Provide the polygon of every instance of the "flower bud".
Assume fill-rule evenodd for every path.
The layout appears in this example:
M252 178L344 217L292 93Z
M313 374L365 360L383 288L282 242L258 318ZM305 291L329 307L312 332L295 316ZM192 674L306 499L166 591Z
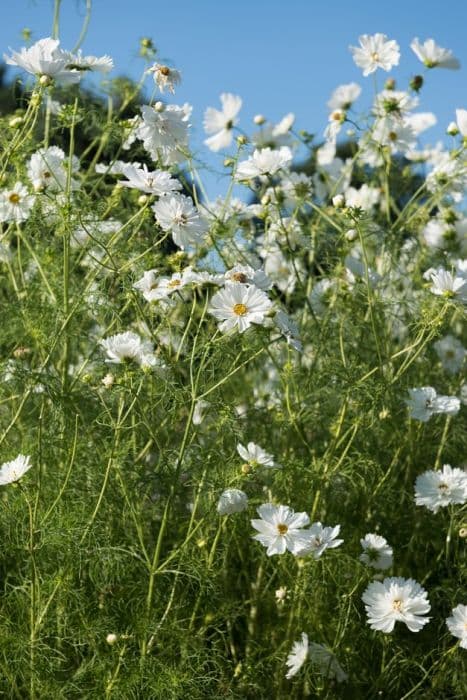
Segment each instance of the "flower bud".
M255 124L259 126L263 125L266 121L265 117L263 115L259 114L255 115L253 120Z
M236 139L237 143L239 146L244 145L248 142L248 138L244 135L239 135Z
M410 80L409 85L412 90L416 92L419 92L423 85L424 81L423 77L420 75L416 75Z
M389 90L395 90L396 86L396 82L394 78L388 78L385 83L384 85L384 89Z
M143 194L139 196L137 202L139 206L143 206L147 203L148 199L148 196L144 194Z
M51 77L47 75L44 74L40 76L39 80L39 84L43 87L47 87L51 85L53 81Z
M113 633L109 633L106 637L106 642L110 645L112 646L113 645L118 641L118 637L117 635Z
M341 194L336 194L332 199L333 206L336 208L343 208L345 204L345 199L343 195Z
M22 116L17 116L12 118L11 118L8 123L11 128L15 128L20 126L23 122L24 121Z
M234 160L231 158L225 158L223 163L224 167L232 167L234 163Z
M351 242L355 240L357 236L357 232L356 230L352 228L347 231L345 235L346 239Z
M156 112L163 112L165 108L164 102L158 101L154 104L154 108Z
M453 122L450 122L446 130L447 135L455 136L459 134L459 130L457 125L456 122L451 121Z
M102 383L106 389L111 388L114 383L115 379L115 377L110 373L109 373L105 375L106 376L102 379Z

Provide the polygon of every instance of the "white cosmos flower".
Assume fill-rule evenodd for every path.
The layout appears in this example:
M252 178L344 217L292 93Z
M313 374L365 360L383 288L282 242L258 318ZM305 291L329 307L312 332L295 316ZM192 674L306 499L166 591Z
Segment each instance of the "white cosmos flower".
M113 59L110 56L106 55L99 57L90 55L88 56L83 56L81 49L75 54L69 52L65 52L68 56L68 62L67 69L77 70L83 72L91 72L96 71L105 74L111 71L114 67Z
M303 351L303 346L300 340L300 334L298 326L292 318L286 313L283 310L279 309L274 316L274 323L286 339L288 344L292 346L296 351L301 352Z
M345 201L347 207L357 207L365 210L369 210L376 206L380 200L381 196L380 190L378 188L370 186L365 183L358 189L349 186L345 191Z
M146 105L141 106L142 118L136 125L134 136L142 141L145 149L155 161L159 161L164 165L169 165L184 160L188 144L188 123L192 109L190 105L186 104L182 106L174 105L165 106L157 102L154 108Z
M107 354L106 363L121 364L128 361L133 361L144 367L150 367L158 364L157 359L153 353L153 346L151 342L142 340L138 334L131 331L116 334L105 339L101 340L99 344L103 347Z
M316 522L311 525L311 527L306 531L309 537L309 541L300 549L296 553L300 556L305 556L309 554L313 555L314 559L319 559L326 549L331 548L335 548L339 546L343 543L344 539L336 539L340 531L340 525L333 527L324 527L320 522Z
M155 82L162 94L166 88L173 94L175 93L175 86L181 83L181 75L179 71L162 64L156 63L145 72L152 73Z
M451 616L446 619L446 623L451 634L460 640L460 647L467 650L467 605L459 604L452 611Z
M79 70L69 68L69 53L59 48L60 40L49 38L45 38L38 41L27 49L23 47L19 52L12 51L11 57L4 55L5 62L10 65L15 65L32 74L38 77L45 76L53 80L66 84L79 82L81 75Z
M277 150L274 150L270 148L256 149L253 154L245 161L241 161L238 165L235 175L235 179L240 180L247 180L252 178L265 176L274 174L283 168L287 168L292 163L292 151L286 145Z
M335 89L330 98L327 105L331 111L338 110L348 110L360 95L362 90L361 86L353 82L352 83L340 85Z
M441 414L454 415L460 410L460 401L457 397L443 396L439 396L433 387L420 387L418 388L409 389L409 398L404 401L409 409L410 417L414 419L426 422L435 414Z
M311 536L309 531L303 529L309 522L309 517L305 512L297 513L287 506L281 505L277 506L271 503L261 505L257 510L261 519L253 519L250 524L260 533L252 537L266 547L268 556L285 553L287 550L296 555L310 542Z
M360 47L349 47L356 65L363 70L363 75L367 76L380 68L388 72L394 66L398 65L400 57L399 46L395 40L388 40L386 35L379 33L372 35L363 34L359 38Z
M372 533L368 533L360 541L363 551L359 558L363 563L376 569L384 570L390 568L393 562L393 550L384 537Z
M443 296L447 298L454 298L458 297L462 302L467 302L467 280L464 276L449 271L439 266L437 269L429 269L424 275L424 277L431 280L432 284L430 290L434 295Z
M220 97L222 107L222 111L209 107L205 110L203 126L206 133L212 134L204 143L213 151L218 151L229 146L233 137L232 130L238 121L237 117L242 105L242 99L238 96L228 93L222 93Z
M375 580L369 584L362 596L368 618L368 622L372 629L388 633L393 631L396 621L402 621L411 632L419 632L423 626L429 622L430 618L424 616L430 611L430 604L427 598L427 592L419 583L412 579L406 579L399 577L389 577L380 582Z
M314 286L309 298L311 307L316 315L321 316L325 314L327 310L329 301L333 291L335 290L336 285L334 280L326 278L321 278Z
M391 153L405 153L416 146L416 135L411 125L404 120L389 115L376 120L371 137L378 145L388 147Z
M421 43L418 38L414 38L410 45L412 49L421 62L428 68L433 68L437 67L449 69L460 69L460 63L457 58L454 57L452 51L438 46L433 39L428 39Z
M141 167L136 167L129 163L123 170L123 174L128 180L120 180L118 183L125 187L136 189L142 192L159 196L163 196L176 190L182 190L182 184L177 180L173 178L169 172L162 170L149 171L145 164Z
M20 454L13 460L3 463L0 467L0 485L6 485L19 480L31 467L30 461L30 457Z
M242 490L232 488L234 489L228 489L223 492L220 497L217 506L217 510L220 515L228 515L244 511L248 505L248 497Z
M69 165L69 161L62 149L56 146L52 146L47 148L41 148L32 155L28 163L27 169L27 173L36 191L46 190L50 192L63 192L67 185ZM72 174L79 170L80 164L77 157L73 156L71 162L71 170ZM79 187L79 183L71 176L70 185L71 189L75 190Z
M435 513L441 508L453 504L464 504L467 500L467 472L458 468L453 468L449 465L443 465L442 470L429 470L420 475L416 478L415 489L415 499L416 505L424 506Z
M276 124L270 124L262 125L260 130L256 132L252 135L252 141L257 148L262 148L269 147L275 149L291 144L291 136L290 132L295 120L295 115L292 113L288 113Z
M434 348L445 370L450 373L453 374L457 373L462 367L467 351L459 340L455 337L449 334L434 343Z
M183 249L191 245L197 245L202 242L203 237L206 230L206 223L200 216L192 201L191 197L179 194L171 194L162 198L152 206L157 222L163 230L171 232L173 240L177 246Z
M226 332L236 328L241 334L253 324L263 324L265 316L271 309L272 303L264 292L255 287L235 282L218 291L212 298L208 311L220 322L219 330Z
M292 649L287 658L286 663L288 670L286 674L286 678L289 679L295 676L303 665L308 657L309 645L307 634L303 632L300 640L293 643Z
M133 287L142 293L145 299L150 302L157 301L161 299L165 299L175 292L181 289L187 284L193 281L191 273L191 268L187 268L181 272L174 273L170 278L166 277L158 277L155 269L145 272L140 280L134 283Z
M237 444L237 451L240 456L245 462L254 467L263 466L271 468L280 466L275 463L273 455L269 454L262 447L250 441L245 448L242 444Z
M4 190L0 191L0 222L21 222L28 219L35 200L34 195L29 195L26 187L18 181L11 190Z
M237 265L224 273L225 282L226 284L235 283L248 284L253 285L264 291L268 291L272 287L272 283L263 270L259 269L255 269L249 265Z

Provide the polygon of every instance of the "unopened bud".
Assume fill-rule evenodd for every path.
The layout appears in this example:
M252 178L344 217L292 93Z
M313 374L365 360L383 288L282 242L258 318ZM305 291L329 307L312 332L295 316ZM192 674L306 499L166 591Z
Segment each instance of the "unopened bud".
M332 199L333 206L336 208L343 208L345 204L345 199L343 195L341 194L336 194Z
M233 159L228 157L229 158L225 158L223 163L224 167L231 167L234 165L234 161Z
M412 90L416 92L420 91L423 85L424 81L423 77L420 75L416 75L410 80L409 85Z
M109 645L113 645L118 641L118 637L117 635L113 633L109 633L106 637L106 641Z
M450 122L445 132L449 135L454 136L458 135L459 131L458 127L456 123L456 122L451 121L453 122Z
M139 206L143 206L147 203L148 199L148 196L144 194L143 194L139 196L137 202Z
M268 194L264 194L261 199L261 203L263 206L267 206L271 201L270 195Z
M53 81L51 77L47 75L44 74L40 76L39 80L39 84L43 87L47 87L51 85Z
M102 384L103 384L105 388L111 388L114 383L115 379L115 378L112 374L108 373L102 380Z
M165 108L164 102L158 101L154 104L154 108L156 112L163 112Z
M355 240L357 236L357 231L354 229L350 229L346 232L345 236L348 241L350 241L350 242Z
M395 90L396 84L396 82L394 78L388 78L385 83L383 87L387 90Z
M244 135L239 135L236 139L237 143L239 146L244 145L248 143L248 138Z
M266 121L265 117L263 115L259 114L255 115L253 120L255 124L259 126L263 125Z
M241 472L246 475L246 474L250 473L251 469L251 467L249 463L244 463L241 467Z
M11 118L9 121L9 125L11 128L15 128L20 126L23 122L24 121L22 116L18 116Z

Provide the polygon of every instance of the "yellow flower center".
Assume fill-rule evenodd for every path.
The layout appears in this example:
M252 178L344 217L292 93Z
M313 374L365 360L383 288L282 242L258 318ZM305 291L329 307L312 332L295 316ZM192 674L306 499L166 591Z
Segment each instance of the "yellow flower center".
M242 303L238 303L234 305L233 310L234 313L239 316L242 316L246 314L248 309L246 305Z
M288 527L286 524L280 523L277 526L277 530L279 534L279 535L283 536L287 533L289 528Z
M438 489L441 491L445 491L449 488L447 484L443 482L442 482L438 485Z
M392 606L394 611L400 612L401 610L402 605L402 601L398 599L397 599L393 601Z
M179 279L173 279L168 283L168 287L173 288L179 286L180 286L181 282Z
M237 272L232 274L232 280L242 283L246 283L247 281L247 277L245 273L239 272Z
M21 198L20 199L20 195L17 193L14 192L10 194L8 198L10 202L10 203L15 205L19 203Z
M371 55L372 60L376 62L379 61L379 56L378 52L374 51Z
M166 66L161 66L159 69L159 71L162 75L167 77L168 76L170 75L170 69Z

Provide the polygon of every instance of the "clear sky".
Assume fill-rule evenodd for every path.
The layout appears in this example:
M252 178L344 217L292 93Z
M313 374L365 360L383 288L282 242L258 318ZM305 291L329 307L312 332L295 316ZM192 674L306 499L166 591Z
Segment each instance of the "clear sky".
M444 137L445 125L454 118L455 107L467 107L467 0L452 0L442 3L437 0L372 0L189 0L93 0L91 23L83 47L85 53L100 55L108 52L116 63L115 73L138 79L144 66L138 55L139 38L150 36L159 50L157 55L182 71L183 83L171 101L181 104L188 100L194 107L192 145L199 151L203 141L202 118L206 106L218 106L219 94L225 91L236 93L244 99L239 127L250 132L253 114L261 113L275 121L291 110L296 116L296 126L321 135L327 120L326 100L338 84L356 80L365 88L357 107L362 110L369 104L374 90L372 77L364 78L352 60L347 46L357 45L359 34L381 32L397 40L401 48L401 64L391 73L403 90L412 75L423 68L408 46L415 35L422 40L432 37L442 46L452 49L463 65L460 71L431 70L422 94L420 110L436 112L439 122L424 138L432 143ZM53 0L1 0L0 50L23 46L21 31L25 26L32 30L34 40L51 35ZM85 0L62 0L60 20L60 37L64 48L72 48L79 35L84 14ZM226 183L212 172L207 178L209 194L213 196L224 191ZM222 162L222 157L202 153L213 170ZM377 79L380 88L388 74L378 70Z

